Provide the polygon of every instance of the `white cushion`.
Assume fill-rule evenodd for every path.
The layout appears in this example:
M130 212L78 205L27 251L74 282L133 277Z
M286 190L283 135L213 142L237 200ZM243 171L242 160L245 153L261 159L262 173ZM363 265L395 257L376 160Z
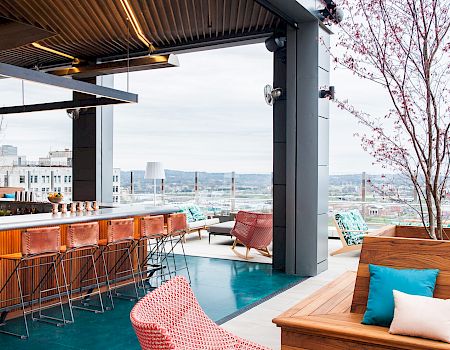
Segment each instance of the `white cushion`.
M215 225L216 224L220 223L220 222L219 218L210 218L205 220L205 226Z
M394 317L389 330L389 333L413 336L438 340L450 343L450 299L447 300L407 294L396 290L393 290L395 307L394 312Z
M195 229L200 228L205 226L205 220L201 220L197 221L189 222L188 225L189 229Z

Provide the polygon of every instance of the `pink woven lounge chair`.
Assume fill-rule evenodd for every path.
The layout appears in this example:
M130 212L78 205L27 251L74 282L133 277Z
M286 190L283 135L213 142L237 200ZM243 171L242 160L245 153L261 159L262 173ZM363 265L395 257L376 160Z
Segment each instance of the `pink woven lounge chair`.
M240 338L216 325L203 311L197 301L185 277L177 276L140 300L131 311L130 318L138 339L143 350L253 350L270 350L270 349Z
M272 241L273 237L272 218L272 214L265 214L239 211L236 216L236 220L235 225L230 234L236 238L231 249L238 256L245 259L250 259L249 254L250 249L253 248L259 251L262 255L271 257L271 253L269 252L268 247ZM236 251L236 245L239 243L243 244L246 248L246 252L245 256Z

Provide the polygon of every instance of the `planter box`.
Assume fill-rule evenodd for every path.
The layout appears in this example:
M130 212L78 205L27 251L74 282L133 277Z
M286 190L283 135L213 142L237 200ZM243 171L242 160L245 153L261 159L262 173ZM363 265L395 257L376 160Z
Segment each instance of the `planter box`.
M423 239L431 239L427 233L425 228L421 226L410 226L394 225L390 225L386 226L379 230L377 232L379 236L388 237L412 238Z

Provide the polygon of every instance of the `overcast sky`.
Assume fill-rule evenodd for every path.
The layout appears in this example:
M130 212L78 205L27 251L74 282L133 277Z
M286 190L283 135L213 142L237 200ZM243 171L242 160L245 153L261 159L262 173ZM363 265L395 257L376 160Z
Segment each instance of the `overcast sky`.
M272 82L272 54L261 44L231 48L179 55L180 67L140 72L130 74L130 91L139 94L139 104L114 106L114 166L124 169L143 169L147 161L161 160L168 169L247 173L252 172L272 172L272 109L265 104L262 91L265 85ZM19 153L32 160L44 155L51 149L71 148L71 121L63 110L9 116L4 118L6 126L0 136L0 143L19 146ZM354 119L332 105L330 127L330 174L358 173L363 171L380 172L379 168L372 166L372 160L361 148L359 139L352 135L360 128ZM334 70L331 79L340 99L347 98L371 112L382 113L386 109L384 92L368 83L360 80L347 71ZM71 99L71 92L25 82L25 103L32 103L67 99ZM22 104L22 84L20 80L0 79L0 106ZM126 90L126 74L115 76L115 88Z

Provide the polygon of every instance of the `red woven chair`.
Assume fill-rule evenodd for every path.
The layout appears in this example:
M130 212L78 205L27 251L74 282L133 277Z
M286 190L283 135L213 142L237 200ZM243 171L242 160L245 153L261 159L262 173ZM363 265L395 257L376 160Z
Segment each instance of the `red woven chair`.
M135 305L130 314L131 321L141 346L143 350L253 350L270 350L270 349L238 337L215 324L203 311L197 301L186 279L178 275L143 298Z
M236 221L231 233L236 238L231 249L238 256L244 259L250 259L249 254L250 249L253 248L259 251L263 255L268 257L272 256L268 249L268 247L272 241L273 237L272 214L265 214L239 211L236 216ZM243 244L246 248L246 252L245 256L236 251L236 245L239 243Z

